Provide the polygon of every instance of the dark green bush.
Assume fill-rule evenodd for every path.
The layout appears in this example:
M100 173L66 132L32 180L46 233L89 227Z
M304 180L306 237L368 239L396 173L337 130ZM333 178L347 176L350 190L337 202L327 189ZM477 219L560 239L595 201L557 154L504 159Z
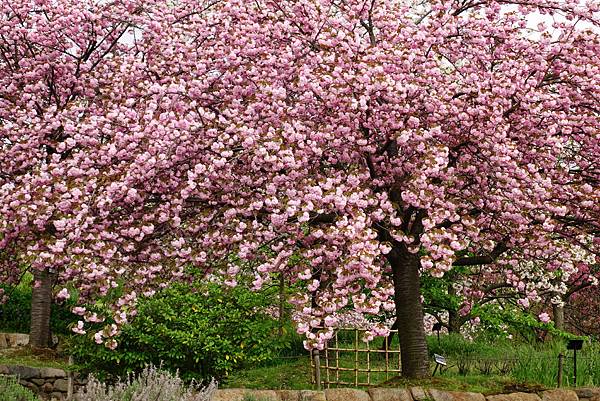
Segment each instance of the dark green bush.
M0 305L0 331L25 333L29 332L30 322L31 300L31 291L30 287L20 286L16 288L7 288L3 287L10 296L5 304Z
M32 290L30 284L22 284L16 287L8 287L0 286L0 288L4 288L9 297L5 304L0 304L0 331L9 332L28 333L30 329L30 319ZM70 311L70 305L66 304L52 304L51 329L53 333L63 335L70 334L69 325L78 319Z
M72 338L69 348L81 367L105 378L123 376L130 372L139 372L146 364L153 364L172 371L178 370L183 379L203 380L213 376L220 381L236 368L263 363L277 356L288 344L290 336L278 336L278 322L262 310L272 304L273 295L263 292L252 292L243 288L224 289L218 285L203 284L198 291L187 285L175 285L152 297L140 300L137 315L130 325L125 326L117 339L119 346L113 351L94 343L91 338L92 329L87 336L79 336Z

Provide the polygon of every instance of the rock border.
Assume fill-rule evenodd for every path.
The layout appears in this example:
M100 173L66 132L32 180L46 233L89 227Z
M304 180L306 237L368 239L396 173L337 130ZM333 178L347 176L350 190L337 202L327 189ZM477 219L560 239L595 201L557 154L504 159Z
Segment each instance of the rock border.
M366 401L600 401L600 388L555 389L543 391L538 393L526 393L520 392L485 396L481 393L448 391L420 387L400 388L384 388L372 387L368 391L351 388L331 388L323 391L305 390L258 390L238 388L216 390L210 401ZM73 390L75 394L79 388L85 386L87 380L80 377L75 373L71 378L69 373L61 369L51 368L36 368L19 365L0 365L0 375L18 376L20 384L30 389L42 400L63 401L67 399L70 378L73 382Z
M86 379L81 378L76 374L70 374L62 369L50 368L46 367L38 368L20 365L0 365L0 375L11 376L17 377L21 385L29 389L38 396L41 400L62 401L66 400L69 388L69 382L71 379L74 393L88 382Z
M238 388L216 390L211 401L340 401L600 401L600 388L555 389L543 391L538 393L526 393L520 392L485 396L481 393L448 391L418 387L404 388L378 388L374 387L367 391L350 388L333 388L322 391L304 390L258 390Z

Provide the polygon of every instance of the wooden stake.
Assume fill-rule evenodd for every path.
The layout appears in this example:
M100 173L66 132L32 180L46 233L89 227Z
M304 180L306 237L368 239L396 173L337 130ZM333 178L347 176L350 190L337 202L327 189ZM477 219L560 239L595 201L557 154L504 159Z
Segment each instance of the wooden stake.
M358 354L359 356L358 350L358 346L359 336L358 329L355 329L355 386L358 386Z

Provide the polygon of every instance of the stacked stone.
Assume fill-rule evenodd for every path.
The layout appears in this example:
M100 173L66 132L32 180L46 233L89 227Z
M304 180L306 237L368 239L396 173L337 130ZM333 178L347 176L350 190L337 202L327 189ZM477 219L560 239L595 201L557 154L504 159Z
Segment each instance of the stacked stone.
M575 391L579 399L579 401L600 401L600 388L579 388L575 390Z
M372 388L367 391L344 388L328 389L324 391L298 390L259 390L237 389L221 389L216 391L211 401L244 401L249 396L256 400L263 401L600 401L600 388L582 388L575 390L559 389L529 393L520 392L485 396L479 393L466 392L444 391L433 389L425 389L421 387L413 387L408 389L394 388Z
M258 401L600 401L600 388L579 388L574 390L562 389L549 390L536 393L529 393L519 392L484 396L479 393L466 392L444 391L419 387L404 388L372 388L367 391L345 388L328 389L324 391L302 390L261 390L239 389L220 389L215 392L211 401L246 401L248 396ZM20 384L30 389L43 400L58 401L66 400L68 389L68 374L64 370L52 368L37 368L15 365L0 365L0 375L10 375L19 377ZM75 394L80 387L85 386L86 381L74 374L73 381Z
M35 368L17 365L0 365L0 375L8 375L17 377L21 385L29 389L38 396L41 400L60 401L66 400L68 391L68 373L61 369L51 368ZM85 385L86 381L74 374L73 381L74 393L81 387Z

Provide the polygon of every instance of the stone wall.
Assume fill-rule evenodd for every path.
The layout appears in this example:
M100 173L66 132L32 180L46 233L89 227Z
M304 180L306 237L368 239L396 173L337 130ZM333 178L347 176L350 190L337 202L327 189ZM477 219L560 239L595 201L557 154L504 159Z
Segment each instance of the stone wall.
M35 368L17 365L0 365L0 375L9 375L18 377L20 384L30 389L42 400L61 401L66 400L68 392L70 378L68 373L61 369L49 368ZM85 385L85 380L77 376L77 374L73 374L71 380L73 384L73 391L76 392L81 386Z
M25 334L15 333L0 333L0 349L15 348L27 345L29 341L29 335Z
M254 401L600 401L600 388L557 389L544 391L537 393L526 393L520 392L485 396L479 393L466 392L444 391L419 387L409 388L372 388L367 391L348 388L338 388L321 391L307 390L262 390L240 389L217 389L210 401L249 401L249 397ZM0 365L0 375L10 375L19 377L20 384L30 389L42 400L59 401L66 401L69 383L69 374L63 370L52 368L35 368L17 365ZM74 373L72 379L74 395L87 381Z
M492 395L485 396L479 393L446 391L431 389L425 389L421 387L413 387L408 389L396 388L372 388L367 391L346 388L328 389L324 391L300 390L259 390L237 389L220 389L216 391L211 401L247 401L249 396L254 401L600 401L600 388L559 389L544 391L537 393L516 393Z
M28 345L29 341L29 335L22 333L6 333L0 332L0 350L5 349L17 348L22 347ZM51 339L53 345L58 345L58 337L53 333Z

